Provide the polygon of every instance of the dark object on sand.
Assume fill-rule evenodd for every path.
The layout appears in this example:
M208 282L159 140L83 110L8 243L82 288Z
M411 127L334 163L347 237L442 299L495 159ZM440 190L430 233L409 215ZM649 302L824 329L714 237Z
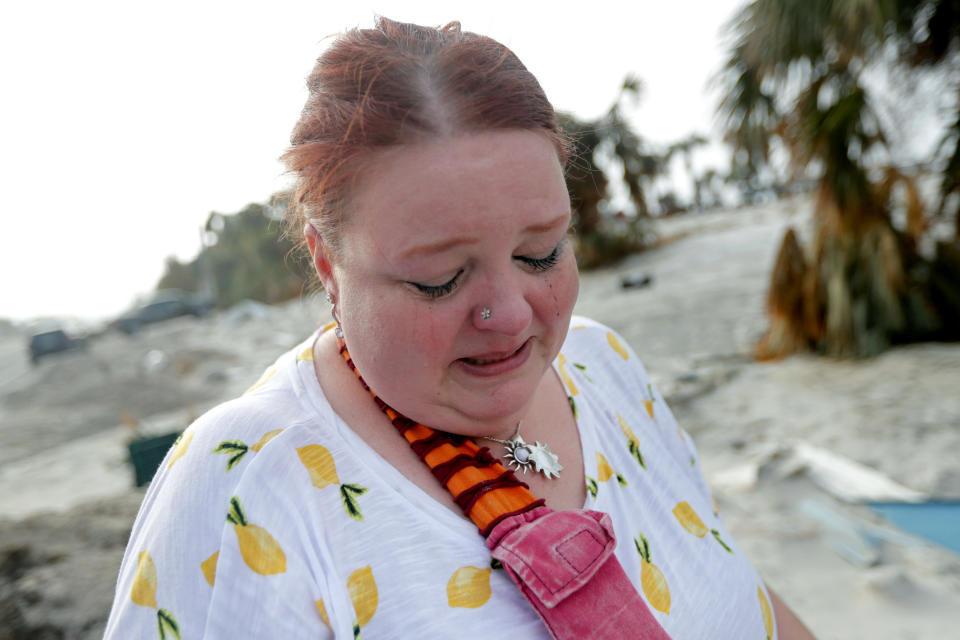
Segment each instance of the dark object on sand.
M36 364L40 357L60 352L75 350L86 346L86 339L82 337L70 337L66 332L61 329L54 330L36 334L31 337L29 344L30 358L32 363Z
M110 326L116 328L125 333L132 334L140 330L144 325L186 315L202 317L208 314L212 307L212 302L204 298L178 290L165 290L157 293L151 302L125 313L111 322Z
M137 487L143 486L151 481L167 452L176 441L180 434L178 431L162 435L142 438L130 442L128 446L135 473L135 483Z
M653 276L649 274L644 274L642 275L627 275L622 277L620 283L622 289L643 288L651 285L653 281Z

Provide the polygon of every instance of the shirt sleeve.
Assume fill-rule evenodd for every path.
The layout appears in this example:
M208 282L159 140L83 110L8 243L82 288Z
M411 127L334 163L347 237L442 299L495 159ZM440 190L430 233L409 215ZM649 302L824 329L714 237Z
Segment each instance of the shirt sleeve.
M168 453L149 488L130 537L118 579L116 594L105 634L105 640L205 638L319 638L334 637L325 620L322 565L315 560L316 534L306 530L297 514L296 493L290 487L291 478L276 469L285 465L273 442L284 429L271 414L270 407L247 401L239 405L218 407L189 427Z

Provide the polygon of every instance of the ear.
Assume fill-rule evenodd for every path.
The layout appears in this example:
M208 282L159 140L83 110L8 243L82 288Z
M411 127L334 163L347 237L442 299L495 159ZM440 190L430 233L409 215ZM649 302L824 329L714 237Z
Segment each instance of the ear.
M304 233L312 257L312 261L319 278L326 292L336 299L336 282L333 273L332 265L329 258L328 251L319 233L313 225L308 222L305 226Z

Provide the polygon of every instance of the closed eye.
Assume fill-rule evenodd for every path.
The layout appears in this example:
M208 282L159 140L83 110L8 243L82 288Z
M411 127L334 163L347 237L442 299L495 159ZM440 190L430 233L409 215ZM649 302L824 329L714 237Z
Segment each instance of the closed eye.
M558 261L566 239L556 246L551 253L543 257L515 256L515 259L519 260L532 268L536 271L546 271L555 265Z
M457 288L460 281L460 277L463 273L462 268L455 276L445 283L438 285L427 285L414 282L407 282L421 293L431 298L439 298L447 295Z

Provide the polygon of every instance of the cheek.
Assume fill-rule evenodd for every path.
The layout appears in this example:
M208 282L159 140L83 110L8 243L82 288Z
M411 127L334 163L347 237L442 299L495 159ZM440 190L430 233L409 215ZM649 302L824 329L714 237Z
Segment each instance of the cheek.
M559 321L565 322L571 314L577 298L579 289L579 276L575 261L572 257L567 262L559 267L548 281L549 302L552 308L551 315Z

